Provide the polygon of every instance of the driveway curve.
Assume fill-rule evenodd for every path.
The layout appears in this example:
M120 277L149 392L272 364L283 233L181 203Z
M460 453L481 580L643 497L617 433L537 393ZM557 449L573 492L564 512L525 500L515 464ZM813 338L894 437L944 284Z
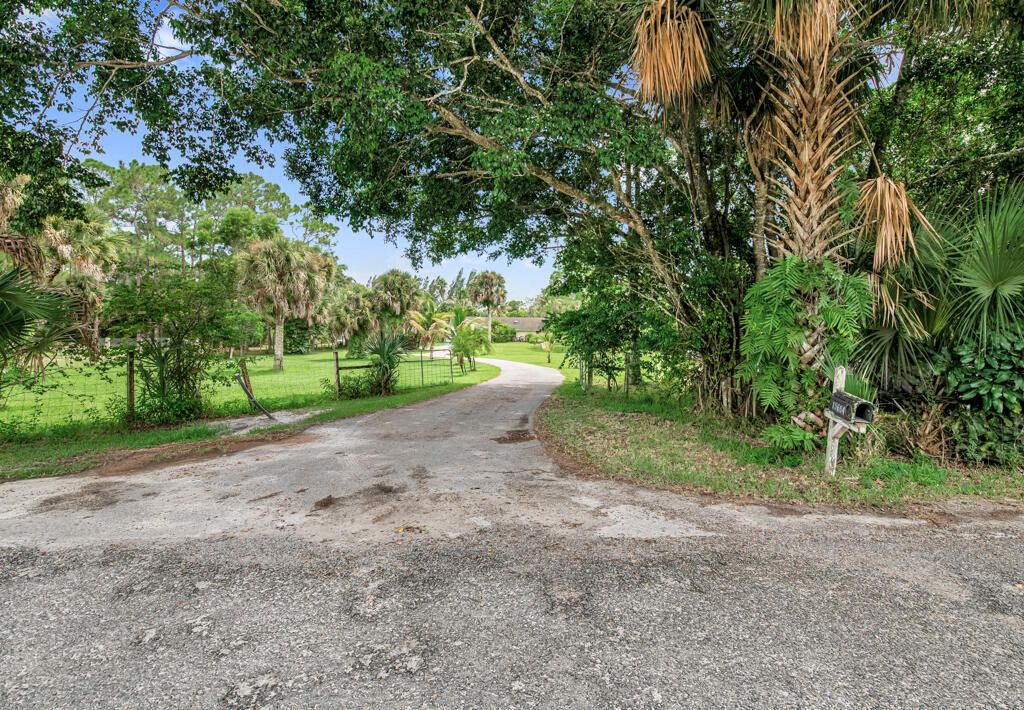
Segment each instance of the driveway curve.
M569 476L545 455L530 431L534 411L562 378L552 369L497 361L503 373L489 382L436 399L315 427L295 439L205 461L178 464L129 475L68 477L0 484L0 705L7 707L397 707L958 706L1024 706L1024 524L982 513L942 528L917 519L810 512L800 516L752 505L710 504L693 498Z

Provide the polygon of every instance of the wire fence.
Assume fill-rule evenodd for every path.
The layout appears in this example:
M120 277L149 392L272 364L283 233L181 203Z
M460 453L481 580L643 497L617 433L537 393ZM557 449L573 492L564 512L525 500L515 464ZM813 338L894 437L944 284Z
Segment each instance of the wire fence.
M29 387L17 385L6 388L0 396L0 437L44 432L58 427L113 424L131 419L132 403L129 358L121 357L98 363L57 359ZM339 396L338 385L347 374L366 372L370 361L330 351L319 351L298 355L285 355L283 370L273 370L273 357L261 355L247 360L245 371L253 395L263 407L272 410L310 406L327 402ZM405 354L398 369L397 392L452 383L462 373L445 348L432 351L415 351ZM221 385L209 387L206 392L209 411L212 417L246 414L254 411L243 388L229 375ZM236 362L225 358L225 368L233 374ZM135 371L135 391L141 388Z

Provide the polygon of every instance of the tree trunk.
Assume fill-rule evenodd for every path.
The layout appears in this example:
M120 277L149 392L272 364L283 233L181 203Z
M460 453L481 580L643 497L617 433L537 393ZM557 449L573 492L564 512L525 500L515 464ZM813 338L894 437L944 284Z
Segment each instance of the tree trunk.
M488 305L487 310L487 327L488 343L492 343L492 314L491 309Z
M274 338L274 360L273 369L278 370L283 370L284 331L284 320L283 316L279 315L275 317Z
M753 239L753 245L755 261L755 279L759 282L764 276L767 269L767 246L766 231L768 204L768 182L761 177L757 177L755 184Z

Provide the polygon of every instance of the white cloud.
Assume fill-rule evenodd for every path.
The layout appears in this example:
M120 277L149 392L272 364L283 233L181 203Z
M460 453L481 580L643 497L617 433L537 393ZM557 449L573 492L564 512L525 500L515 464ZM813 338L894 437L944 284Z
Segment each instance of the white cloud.
M189 44L179 39L175 34L168 20L164 19L161 24L155 35L154 40L157 50L162 58L166 58L178 54L191 48Z

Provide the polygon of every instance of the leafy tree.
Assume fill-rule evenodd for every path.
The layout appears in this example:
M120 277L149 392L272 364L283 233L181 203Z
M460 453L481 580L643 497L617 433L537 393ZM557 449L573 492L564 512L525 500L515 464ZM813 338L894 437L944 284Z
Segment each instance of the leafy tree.
M230 383L231 364L224 361L218 350L221 321L230 304L231 286L213 278L197 280L174 271L147 274L135 284L117 284L103 307L114 334L133 339L136 352L136 371L140 382L137 415L144 421L167 423L196 419L207 413L206 389L210 386Z
M334 269L333 260L318 253L301 243L280 236L272 239L254 242L238 255L240 278L239 286L242 298L269 313L274 326L274 369L283 370L284 328L288 317L310 319L322 300Z
M505 315L511 317L524 317L528 316L528 310L525 303L519 300L510 300L502 307L501 312Z
M242 357L246 357L248 348L261 342L265 334L264 318L260 313L251 309L240 303L231 303L220 318L220 326L218 332L219 340L230 345L232 357L236 347Z
M316 216L310 209L309 205L303 205L300 209L300 216L296 225L300 240L312 247L317 247L325 249L330 248L339 230L338 226Z
M486 327L488 339L492 337L492 315L494 311L504 305L506 298L505 278L494 271L485 271L475 275L467 285L467 294L471 302L486 309L487 317Z
M286 192L279 186L254 173L246 173L226 186L224 190L204 200L202 205L205 215L217 221L223 220L231 210L243 208L254 214L272 216L276 223L285 223L302 210L294 205Z

